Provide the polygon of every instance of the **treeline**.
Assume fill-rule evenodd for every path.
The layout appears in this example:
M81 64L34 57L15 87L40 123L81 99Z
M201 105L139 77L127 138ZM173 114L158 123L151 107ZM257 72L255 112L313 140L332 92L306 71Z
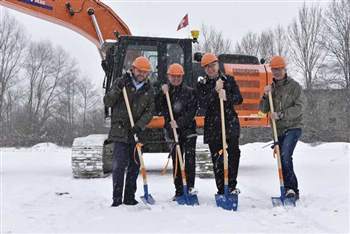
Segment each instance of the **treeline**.
M49 141L61 145L70 145L75 137L87 135L93 133L105 132L103 128L103 111L101 105L102 96L90 81L90 79L81 75L77 64L67 52L47 41L32 41L28 39L24 30L14 17L5 12L0 19L0 133L0 146L29 146L41 142Z
M288 61L288 69L291 75L303 81L303 85L305 89L318 89L339 88L350 89L350 0L337 0L328 3L325 7L314 5L309 6L305 4L300 8L296 16L289 25L285 27L278 25L272 28L268 28L264 29L260 32L249 32L238 42L234 44L230 39L224 37L223 33L207 25L202 25L201 30L200 45L196 48L197 50L214 52L218 54L225 53L235 53L253 55L259 58L263 58L268 62L273 55L278 55L285 56Z

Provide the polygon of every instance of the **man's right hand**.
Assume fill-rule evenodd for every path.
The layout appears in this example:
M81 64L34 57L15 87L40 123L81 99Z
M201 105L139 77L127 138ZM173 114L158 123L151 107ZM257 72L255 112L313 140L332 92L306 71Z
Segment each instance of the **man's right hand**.
M175 120L171 120L173 121L170 121L170 124L172 128L178 128L178 126Z
M116 84L118 88L122 90L126 85L127 83L127 78L126 80L123 76L123 78L119 79L115 82L118 82Z
M216 81L215 91L216 90L219 94L220 92L224 87L224 81L220 79Z
M162 91L164 95L169 92L169 88L168 84L163 84L161 87Z
M264 87L264 94L267 95L268 95L268 93L272 91L272 89L271 85L268 85Z
M132 135L138 134L143 131L142 130L140 127L139 127L135 125L136 126L132 127L131 132Z

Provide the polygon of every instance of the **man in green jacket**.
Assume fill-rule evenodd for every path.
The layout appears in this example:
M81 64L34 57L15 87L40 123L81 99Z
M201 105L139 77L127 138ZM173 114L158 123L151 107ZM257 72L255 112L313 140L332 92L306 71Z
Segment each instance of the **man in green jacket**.
M286 70L286 64L284 58L279 56L272 57L270 65L273 77L273 81L272 85L269 85L264 88L264 94L260 103L260 110L265 113L270 111L268 96L268 92L272 92L274 109L275 112L271 113L271 118L275 119L277 128L278 137L278 141L281 151L281 158L286 197L293 197L298 200L299 196L298 182L294 171L292 155L298 140L301 136L303 124L303 117L304 97L302 89L298 82L297 82L288 76Z
M139 172L139 160L135 148L136 144L133 137L135 133L142 142L142 132L150 121L152 119L154 107L154 91L148 79L151 69L151 64L147 58L140 56L134 60L131 70L126 72L122 77L115 80L111 88L104 97L104 104L108 107L112 107L111 128L109 134L109 139L114 142L112 169L113 185L113 201L112 206L118 206L123 203L126 205L135 205L139 202L135 200L135 194L137 187L136 182ZM135 124L135 126L131 127L127 110L122 91L124 87L126 88L131 109ZM124 192L124 201L122 194L123 193L125 168L127 173Z

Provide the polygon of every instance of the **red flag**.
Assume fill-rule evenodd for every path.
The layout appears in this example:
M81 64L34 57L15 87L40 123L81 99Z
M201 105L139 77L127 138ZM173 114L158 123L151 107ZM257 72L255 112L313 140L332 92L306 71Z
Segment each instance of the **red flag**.
M188 14L186 14L182 19L178 26L177 31L178 31L183 28L187 26L188 26L189 22L188 18Z

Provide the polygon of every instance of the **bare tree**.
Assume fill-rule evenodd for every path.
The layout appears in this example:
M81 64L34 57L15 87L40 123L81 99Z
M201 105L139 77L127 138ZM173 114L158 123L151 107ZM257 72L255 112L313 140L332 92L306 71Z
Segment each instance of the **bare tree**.
M0 19L0 122L3 122L4 107L6 104L6 96L8 97L7 93L10 87L16 84L15 79L20 72L22 55L25 47L25 39L22 28L16 20L12 16L5 12Z
M275 50L274 41L274 35L272 30L268 30L262 32L259 39L259 47L258 45L259 51L259 56L262 58L269 59L274 55L276 54Z
M78 81L77 85L78 87L78 92L80 93L81 99L81 103L80 105L82 109L82 114L83 118L82 123L82 132L87 132L85 131L87 124L87 118L88 112L94 109L99 105L100 107L102 106L101 102L102 98L101 96L94 87L92 83L85 76L82 80Z
M65 60L68 62L64 75L65 74L59 85L59 92L60 94L57 99L57 104L55 107L55 117L61 124L61 141L66 144L70 142L74 137L76 133L77 127L80 121L76 122L78 120L79 112L78 106L79 100L78 84L79 80L79 73L76 62L72 59L67 56Z
M53 112L58 104L58 99L61 95L60 91L58 88L70 74L72 70L72 64L67 54L61 48L55 48L48 42L32 42L29 47L26 60L24 67L26 77L28 78L28 84L29 90L27 94L27 101L25 107L27 111L27 119L29 128L28 128L27 133L32 135L33 140L38 140L46 134L46 124L49 119L54 114Z
M333 83L336 83L340 85L340 87L350 89L350 0L341 0L339 1L334 1L330 3L326 11L325 16L325 28L324 28L322 44L329 52L330 61L331 67L330 66L331 73L336 75L337 77L331 76L329 80Z
M231 53L232 51L231 40L229 39L225 39L223 34L222 31L219 31L212 27L213 26L208 26L204 24L202 24L201 28L201 32L202 36L200 38L200 44L196 45L195 47L195 51L210 52L218 55L220 54L227 53Z
M237 53L250 55L254 56L258 56L259 54L260 47L259 38L258 34L252 32L248 32L242 39L241 42L237 43L235 48L235 52Z
M235 51L238 53L251 55L266 59L268 62L272 56L277 55L286 56L288 52L288 38L286 35L284 28L279 24L275 29L264 30L260 35L252 32L248 32L236 45Z
M28 126L27 133L32 134L32 138L36 140L40 137L40 130L43 126L39 124L41 114L43 114L42 105L45 98L46 90L51 86L50 82L50 78L52 74L53 70L53 60L52 56L53 50L51 43L47 42L32 42L29 46L24 67L25 73L29 83L29 90L27 94L27 99L26 108L28 116Z
M322 24L323 20L321 15L322 11L319 7L315 6L307 7L305 2L303 6L299 11L297 20L295 18L289 28L289 33L291 45L290 56L295 65L301 72L303 76L305 83L306 89L312 89L315 82L317 82L317 76L320 69L324 60L326 54L324 49L320 42L321 38L322 28Z
M289 39L284 28L283 29L282 25L278 25L273 31L274 37L274 51L275 55L279 55L285 57L287 57L288 53L288 49Z

